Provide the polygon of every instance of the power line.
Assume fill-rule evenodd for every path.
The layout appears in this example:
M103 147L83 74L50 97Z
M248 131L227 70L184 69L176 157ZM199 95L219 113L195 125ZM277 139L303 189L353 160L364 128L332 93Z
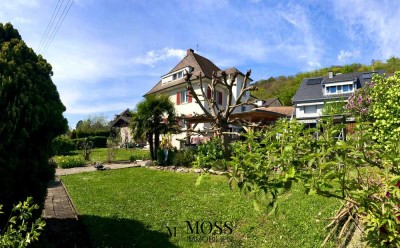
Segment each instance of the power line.
M57 4L54 10L50 20L49 21L47 25L46 29L39 46L38 51L39 53L41 49L42 49L48 35L53 25L54 21L58 14L60 8L64 0L62 0L61 4L60 3L61 0L58 0ZM56 15L53 14L57 13L56 14Z
M66 4L56 25L54 29L53 28L53 32L49 39L47 44L44 48L43 53L45 53L52 42L54 38L58 32L66 17L74 2L74 0L69 0Z

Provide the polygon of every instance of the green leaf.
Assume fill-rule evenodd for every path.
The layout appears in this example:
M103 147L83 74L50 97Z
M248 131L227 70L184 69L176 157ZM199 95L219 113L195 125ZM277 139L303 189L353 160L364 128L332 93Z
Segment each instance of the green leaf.
M256 199L253 199L253 206L256 211L261 211L261 209Z
M204 174L201 174L196 180L195 187L196 185L196 187L200 185L202 180L204 176Z

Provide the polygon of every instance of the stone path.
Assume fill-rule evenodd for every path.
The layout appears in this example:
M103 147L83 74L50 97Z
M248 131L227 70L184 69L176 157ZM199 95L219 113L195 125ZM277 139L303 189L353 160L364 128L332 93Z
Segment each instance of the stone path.
M56 176L55 180L49 183L47 195L42 216L46 223L46 228L36 247L91 247L87 233L83 225L80 220L72 202L64 186L58 176L86 172L97 171L92 165L87 167L83 167L66 169L56 169ZM139 161L135 163L117 164L105 164L104 166L110 169L117 169L134 167L138 167L144 165L144 161Z
M56 176L58 176L74 174L85 172L90 172L98 170L92 166L87 166L85 167L78 167L66 169L57 168L56 171ZM145 161L136 161L138 162L130 163L107 164L109 163L102 164L105 166L103 167L107 167L111 169L119 169L123 168L140 167L144 165L145 163Z

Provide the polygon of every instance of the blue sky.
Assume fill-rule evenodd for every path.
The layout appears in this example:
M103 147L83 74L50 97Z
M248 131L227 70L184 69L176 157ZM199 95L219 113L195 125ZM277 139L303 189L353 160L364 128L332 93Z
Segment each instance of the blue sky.
M53 80L67 109L64 114L73 128L77 121L96 114L105 114L109 119L127 108L133 109L147 91L166 73L181 60L189 47L208 58L221 68L236 67L243 71L252 68L252 77L255 81L273 76L289 75L326 66L353 63L370 64L372 59L385 60L393 55L400 58L400 1L329 0L323 1L311 0L279 1L247 0L193 0L189 1L159 0L75 0L62 25L47 49L39 49L47 26L59 0L1 0L0 22L11 22L19 31L26 43L38 53L42 53L53 67ZM69 0L60 0L60 13Z

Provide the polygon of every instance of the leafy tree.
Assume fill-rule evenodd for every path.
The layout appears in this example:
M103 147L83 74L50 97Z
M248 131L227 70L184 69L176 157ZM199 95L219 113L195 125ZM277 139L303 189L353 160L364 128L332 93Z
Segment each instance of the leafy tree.
M91 132L95 133L96 132L108 130L110 127L110 122L108 121L106 116L102 114L98 114L100 115L89 115L87 119L78 121L76 125L76 130L82 132Z
M12 203L19 202L31 195L38 204L43 204L46 193L47 183L54 175L54 167L48 162L52 152L52 140L58 135L67 132L67 122L62 114L65 110L56 88L51 79L53 74L51 65L40 55L36 55L33 50L26 45L16 29L9 23L4 25L0 23L0 135L1 139L0 146L0 202L4 208L5 216L8 216L12 208Z
M325 102L324 106L322 110L322 114L325 115L344 115L346 111L346 107L345 109L346 104L345 100L342 98L340 99L334 100Z
M353 229L361 229L363 239L372 247L398 247L400 240L400 170L399 122L398 118L400 114L398 107L400 86L400 73L396 73L393 77L373 75L373 82L367 89L369 94L367 99L365 95L353 97L347 106L352 111L359 112L365 110L365 116L360 118L356 115L358 120L356 132L345 142L335 138L344 126L331 123L328 118L323 120L318 128L305 130L302 124L294 122L281 121L264 133L249 133L245 142L238 142L233 145L232 170L230 182L238 181L238 186L245 192L249 192L256 196L268 196L273 206L279 194L290 188L293 181L303 181L307 193L340 199L343 203L341 207L328 226L331 230L324 243L335 236L340 239L347 239L352 236ZM324 129L317 138L313 132Z
M157 160L157 151L160 146L160 134L174 133L178 131L177 120L176 120L174 104L170 100L168 95L150 95L136 105L136 111L132 113L132 122L131 126L133 135L135 139L141 139L146 138L150 146L150 153L152 160Z
M400 72L396 72L394 76L387 78L378 74L373 75L373 85L370 91L371 105L370 114L374 120L371 132L374 134L372 138L381 144L389 148L386 143L390 143L395 142L396 146L395 149L399 150L398 142L400 139L400 110L399 106L400 100Z

